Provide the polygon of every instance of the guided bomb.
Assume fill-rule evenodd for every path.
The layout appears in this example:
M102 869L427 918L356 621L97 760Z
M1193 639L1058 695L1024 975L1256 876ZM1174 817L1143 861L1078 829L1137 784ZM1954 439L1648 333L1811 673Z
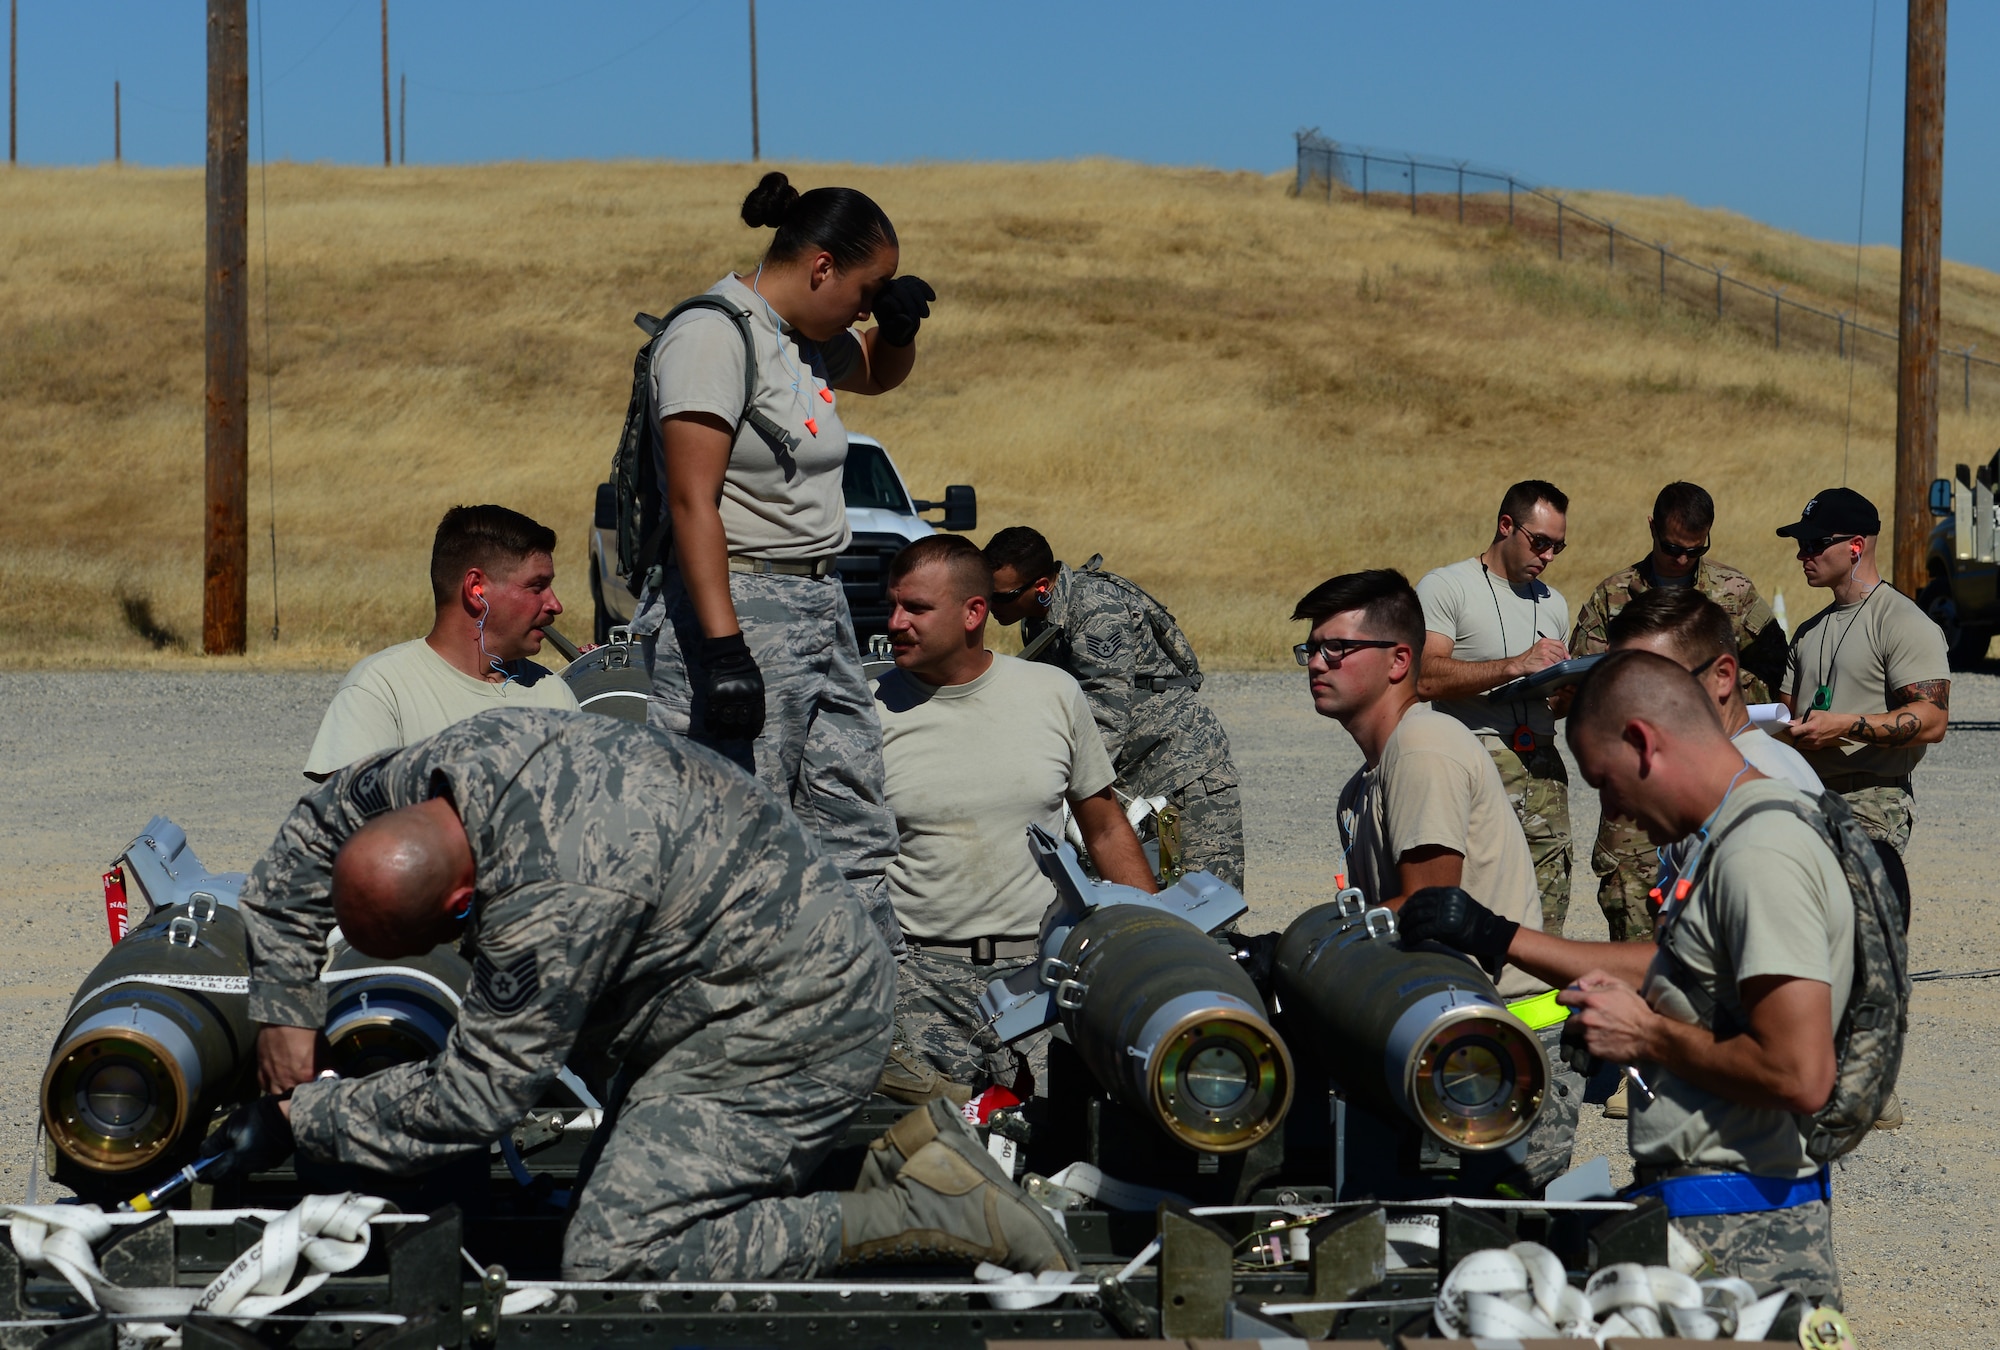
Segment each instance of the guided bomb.
M331 1068L343 1078L357 1077L397 1065L431 1059L443 1050L471 976L470 964L452 947L442 946L422 956L384 961L369 957L351 947L343 947L329 962L320 979L328 986L328 1011L325 1026Z
M1121 904L1097 908L1075 923L1048 973L1057 977L1055 999L1066 1031L1084 1063L1107 1093L1128 1107L1151 1116L1173 1139L1202 1152L1223 1153L1248 1149L1282 1122L1294 1092L1290 1054L1266 1019L1264 1005L1253 982L1214 940L1187 920L1148 906Z
M1346 1095L1381 1113L1406 1117L1451 1148L1476 1153L1502 1148L1524 1136L1538 1113L1551 1072L1537 1035L1507 1009L1488 978L1462 955L1432 943L1408 949L1397 942L1394 913L1366 907L1358 891L1348 890L1293 922L1280 939L1272 975L1278 998L1293 1026L1302 1022L1318 1030L1315 1047L1331 1077Z

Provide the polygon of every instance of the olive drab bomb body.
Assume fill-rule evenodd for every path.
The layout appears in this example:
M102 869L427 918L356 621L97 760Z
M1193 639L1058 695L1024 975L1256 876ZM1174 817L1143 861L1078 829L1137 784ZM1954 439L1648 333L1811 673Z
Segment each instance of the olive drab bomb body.
M83 982L61 1029L42 1082L41 1107L45 1127L57 1153L57 1179L72 1183L93 1176L126 1178L185 1160L215 1112L242 1095L253 1055L254 1028L248 1016L247 939L235 905L241 874L209 874L187 846L184 832L157 816L106 873L106 894L127 905L142 900L148 912L136 921Z
M994 981L979 1002L989 1024L1003 1041L1011 1041L1059 1020L1099 1087L1109 1096L1154 1121L1172 1140L1206 1154L1245 1151L1275 1130L1290 1106L1293 1078L1290 1056L1270 1024L1255 985L1209 935L1247 910L1242 894L1204 872L1189 873L1157 895L1088 878L1078 864L1076 851L1038 827L1029 827L1029 848L1057 889L1057 901L1044 916L1037 960L1012 976Z
M1472 1153L1502 1149L1524 1136L1538 1114L1551 1071L1538 1037L1508 1009L1482 971L1460 954L1432 943L1407 949L1397 941L1393 912L1367 908L1358 891L1350 889L1294 921L1279 940L1273 971L1274 988L1288 1018L1319 1030L1315 1048L1342 1093L1385 1114L1405 1116L1450 1148Z

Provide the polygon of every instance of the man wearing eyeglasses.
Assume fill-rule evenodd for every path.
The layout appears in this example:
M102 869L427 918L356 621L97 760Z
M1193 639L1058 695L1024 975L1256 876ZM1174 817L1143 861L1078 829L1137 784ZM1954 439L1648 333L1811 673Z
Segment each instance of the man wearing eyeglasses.
M1528 846L1496 767L1474 733L1455 719L1421 704L1418 690L1427 638L1424 608L1404 576L1392 570L1371 570L1334 577L1301 598L1291 618L1312 622L1309 639L1292 650L1306 670L1316 711L1341 723L1363 754L1365 766L1342 788L1336 815L1349 879L1372 904L1399 908L1410 894L1427 887L1461 887L1493 913L1534 932L1543 928L1543 907ZM1557 1073L1527 1142L1526 1182L1537 1189L1568 1168L1583 1088L1582 1080L1557 1053L1564 1014L1548 984L1498 959L1484 964L1502 997L1542 1039Z
M1566 772L1555 742L1555 717L1546 699L1532 697L1496 706L1483 697L1491 689L1566 659L1570 614L1565 598L1540 578L1565 545L1567 496L1542 479L1511 485L1501 502L1493 539L1481 554L1431 571L1416 584L1426 623L1419 696L1468 726L1493 760L1527 840L1536 873L1545 928L1560 934L1569 901L1572 858Z
M1633 599L1645 594L1690 591L1708 597L1728 615L1735 634L1734 661L1744 702L1769 703L1781 682L1787 654L1785 633L1747 575L1708 559L1715 509L1710 493L1694 483L1674 481L1659 491L1648 524L1653 546L1646 557L1601 581L1580 611L1568 644L1572 656L1596 655L1609 649L1612 623ZM1659 869L1655 850L1635 821L1607 815L1602 817L1590 864L1599 881L1598 901L1614 941L1649 937L1654 927L1647 899Z
M1804 508L1799 521L1776 532L1795 541L1807 585L1832 591L1833 603L1798 627L1780 697L1791 713L1790 737L1827 786L1844 797L1867 834L1903 852L1915 820L1911 776L1929 744L1941 742L1947 729L1950 683L1947 650L1941 629L1910 599L1883 582L1875 560L1881 518L1871 501L1849 488L1821 490Z

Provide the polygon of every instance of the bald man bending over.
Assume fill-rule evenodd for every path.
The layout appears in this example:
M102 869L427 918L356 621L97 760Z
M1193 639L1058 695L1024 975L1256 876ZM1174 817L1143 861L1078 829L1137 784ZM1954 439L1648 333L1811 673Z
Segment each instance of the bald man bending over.
M503 710L463 722L408 748L344 769L299 803L241 893L250 953L250 1015L262 1024L259 1059L269 1097L238 1112L214 1138L223 1177L280 1161L294 1146L307 1158L409 1174L488 1147L533 1108L566 1062L607 1097L563 1248L567 1279L794 1279L873 1259L994 1261L1024 1270L1075 1269L1075 1257L1046 1213L1020 1193L946 1103L911 1113L876 1144L857 1192L795 1194L872 1092L889 1048L895 964L855 896L771 792L714 754L679 738L593 714ZM348 1081L313 1081L309 1048L326 1011L319 964L335 920L352 946L375 958L405 958L457 940L475 972L455 1029L438 1057Z
M1811 1302L1839 1305L1840 1283L1832 1249L1829 1175L1809 1157L1803 1121L1827 1102L1836 1080L1833 1034L1853 985L1854 902L1839 860L1803 815L1827 806L1752 767L1725 734L1716 703L1678 661L1630 648L1609 654L1586 681L1571 708L1567 734L1579 767L1609 811L1636 820L1657 846L1707 830L1707 846L1675 854L1692 889L1676 903L1674 876L1661 880L1667 896L1653 941L1581 943L1511 925L1457 893L1421 892L1404 905L1398 926L1406 937L1436 939L1478 954L1498 942L1506 960L1561 986L1593 1055L1637 1070L1628 1127L1639 1194L1658 1194L1684 1235L1713 1260L1717 1273L1795 1290Z

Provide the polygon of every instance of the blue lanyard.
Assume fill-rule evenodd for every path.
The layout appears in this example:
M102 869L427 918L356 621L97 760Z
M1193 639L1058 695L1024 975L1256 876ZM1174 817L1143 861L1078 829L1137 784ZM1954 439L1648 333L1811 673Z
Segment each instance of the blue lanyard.
M1710 829L1724 808L1741 778L1751 767L1746 758L1730 782L1717 806L1694 834L1695 843L1684 866L1677 871L1672 888L1662 885L1663 900L1660 932L1663 938L1669 916L1668 909L1677 915L1692 889L1693 880L1704 858L1710 839ZM1669 866L1665 848L1655 850L1661 866L1663 884Z

